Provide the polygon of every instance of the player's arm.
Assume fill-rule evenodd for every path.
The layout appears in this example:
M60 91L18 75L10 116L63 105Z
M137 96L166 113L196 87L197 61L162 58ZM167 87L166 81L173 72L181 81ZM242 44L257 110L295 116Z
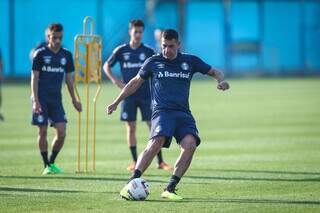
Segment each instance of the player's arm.
M33 111L36 113L41 113L42 111L38 96L38 90L39 74L40 72L36 70L32 70L31 81L31 96L33 100Z
M208 71L208 73L207 74L217 80L218 84L217 88L220 90L224 90L222 91L229 89L230 87L227 81L224 80L224 74L220 71L216 69L212 68Z
M108 78L112 81L111 82L121 89L123 89L125 85L123 82L114 75L110 65L109 65L108 61L106 61L103 67L103 69Z
M80 102L76 99L74 91L74 84L73 79L72 72L68 72L67 74L66 72L66 82L68 90L72 100L73 105L78 112L81 112L82 111L82 107Z
M142 85L145 80L142 78L141 78L139 74L138 74L128 82L122 90L119 95L113 102L112 104L107 107L107 114L112 114L113 111L115 111L119 103L124 99L132 94Z

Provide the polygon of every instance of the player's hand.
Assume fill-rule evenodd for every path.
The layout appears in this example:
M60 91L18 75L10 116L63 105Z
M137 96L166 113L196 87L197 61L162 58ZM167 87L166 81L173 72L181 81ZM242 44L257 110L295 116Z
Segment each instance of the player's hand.
M107 106L107 107L106 111L108 115L113 114L111 113L117 109L117 105L119 104L113 103L111 105Z
M83 111L82 110L82 106L80 102L76 100L72 102L75 109L79 112Z
M38 114L40 114L42 111L42 109L39 101L33 101L33 112L34 112Z
M230 88L230 87L228 83L229 82L223 81L222 81L218 84L217 89L225 91L223 90L226 90Z

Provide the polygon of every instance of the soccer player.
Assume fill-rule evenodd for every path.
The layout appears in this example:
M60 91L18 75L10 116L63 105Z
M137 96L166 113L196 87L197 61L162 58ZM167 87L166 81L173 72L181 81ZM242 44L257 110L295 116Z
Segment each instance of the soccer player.
M73 105L77 111L81 112L81 103L77 101L75 97L72 72L74 71L74 66L71 52L61 47L63 35L63 26L58 23L53 23L48 26L48 45L37 49L34 55L32 67L31 85L32 99L32 108L33 112L32 117L32 124L38 126L38 143L43 162L45 167L42 174L47 174L60 173L63 171L55 164L55 160L64 143L66 132L66 125L67 121L64 109L62 103L61 87L64 76L65 76L67 87L71 97ZM48 123L55 128L55 136L52 142L52 152L49 160L48 158L48 150L47 135Z
M130 43L121 45L114 50L112 54L105 63L103 67L105 72L108 77L115 85L121 89L134 77L135 77L144 61L155 53L152 49L141 42L144 30L144 24L142 20L132 20L129 24ZM141 86L131 97L125 98L122 104L120 120L126 122L127 138L128 145L132 156L132 162L127 169L129 171L134 171L137 159L136 121L137 109L140 108L143 122L145 120L150 130L151 108L150 88L148 82L144 82ZM163 161L161 149L157 155L159 169L172 170L171 166ZM117 78L113 73L111 68L116 64L116 61L120 63L123 81Z
M178 34L174 29L168 29L163 32L161 41L162 49L162 54L155 55L146 60L139 72L124 88L119 95L107 109L107 113L110 114L115 110L120 101L134 93L146 80L151 79L152 115L150 140L146 148L139 156L135 170L130 180L140 177L147 168L155 155L162 147L169 147L173 136L179 145L181 152L175 164L173 173L166 188L160 196L172 200L180 200L183 198L175 193L176 186L190 165L193 155L197 147L200 143L200 139L195 121L189 109L189 93L191 80L194 73L198 72L209 75L217 80L218 84L217 88L220 90L228 90L229 84L225 81L222 73L204 62L199 58L195 56L178 52L180 45ZM127 184L120 192L121 196L126 199L130 199Z

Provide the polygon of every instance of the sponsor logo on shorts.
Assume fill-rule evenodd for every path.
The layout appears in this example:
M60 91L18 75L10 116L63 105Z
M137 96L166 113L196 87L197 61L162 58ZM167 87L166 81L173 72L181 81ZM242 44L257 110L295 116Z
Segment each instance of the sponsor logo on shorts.
M123 120L124 119L127 119L128 118L128 114L125 112L123 112L121 116Z
M42 115L38 115L37 120L40 124L41 123L44 122L44 117Z
M161 131L161 127L159 126L158 125L155 129L155 132L158 133Z

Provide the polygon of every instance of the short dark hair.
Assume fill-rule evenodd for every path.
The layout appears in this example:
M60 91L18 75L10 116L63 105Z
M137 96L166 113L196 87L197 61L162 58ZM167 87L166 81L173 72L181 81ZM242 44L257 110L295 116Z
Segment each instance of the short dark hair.
M177 31L173 29L167 29L162 32L162 37L167 40L171 40L174 39L178 41L179 40L179 36Z
M143 21L139 19L135 20L131 20L129 23L129 29L131 29L133 27L143 27L144 29L145 26Z
M63 30L63 25L59 23L53 23L49 25L47 29L48 29L49 32L62 32Z

